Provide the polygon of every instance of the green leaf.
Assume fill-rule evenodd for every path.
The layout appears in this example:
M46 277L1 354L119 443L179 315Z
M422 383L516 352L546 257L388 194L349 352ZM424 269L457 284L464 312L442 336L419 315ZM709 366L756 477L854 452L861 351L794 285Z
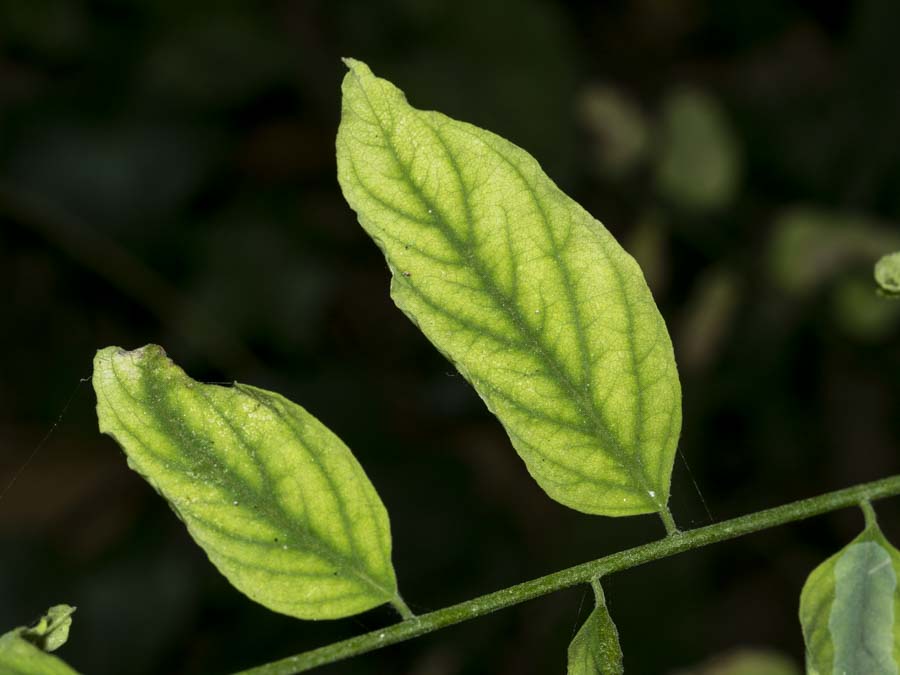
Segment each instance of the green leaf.
M795 206L782 211L772 225L773 234L769 254L769 274L780 289L794 296L809 293L840 276L848 270L871 260L894 247L900 247L900 233L896 228L850 213L834 212L806 206Z
M723 110L716 99L701 91L686 88L675 92L668 97L662 113L660 154L656 169L656 179L660 192L668 199L686 210L700 211L721 209L732 202L739 187L741 175L741 151Z
M872 517L865 530L841 551L824 562L811 573L801 593L800 618L806 645L808 671L824 675L842 675L846 673L865 673L869 675L897 675L900 661L900 593L897 586L897 577L900 570L900 553L886 540Z
M593 143L591 158L601 176L616 179L624 178L632 174L644 160L650 147L651 131L642 111L626 94L611 86L595 84L588 87L581 93L578 108L579 116Z
M832 309L837 324L845 333L859 340L870 341L885 340L900 324L900 302L886 302L884 298L887 294L883 292L873 292L871 281L860 274L841 280L833 291L832 298Z
M595 594L595 607L570 644L568 651L568 675L620 675L624 672L623 657L619 642L617 629L607 609L603 591L599 581L592 584Z
M874 270L875 279L883 294L890 296L900 296L900 251L884 256L877 261Z
M681 424L680 387L668 333L638 266L599 222L557 188L528 153L496 135L437 113L412 109L399 89L374 75L364 63L347 58L350 71L344 79L342 118L337 140L338 176L345 196L366 231L383 250L392 274L391 297L476 389L492 412L500 419L531 474L553 499L585 513L627 515L666 511L672 465Z
M97 395L100 430L116 439L128 456L129 466L142 475L168 502L219 571L240 591L271 610L306 619L339 618L399 600L391 557L391 542L387 512L364 472L347 447L321 423L296 404L275 393L237 383L229 387L202 384L191 379L156 345L129 352L113 346L99 351L94 362L93 384Z
M35 625L22 629L20 635L43 650L49 652L55 651L67 641L72 621L72 616L77 608L64 604L51 607L45 615L41 617Z
M0 637L0 673L7 675L78 675L75 671L60 659L47 653L56 650L66 642L72 621L71 616L76 608L66 605L58 605L53 607L32 626L16 628Z

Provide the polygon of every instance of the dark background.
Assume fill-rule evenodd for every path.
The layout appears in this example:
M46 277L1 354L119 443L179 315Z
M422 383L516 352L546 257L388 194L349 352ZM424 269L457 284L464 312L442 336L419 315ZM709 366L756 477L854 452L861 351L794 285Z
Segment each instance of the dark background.
M673 337L684 389L683 457L674 465L672 510L684 529L710 522L699 493L716 521L900 471L900 303L876 297L870 269L878 256L900 247L900 6L895 0L721 3L683 0L590 3L406 0L276 1L0 0L0 630L24 623L59 601L78 605L72 636L60 654L85 674L224 673L329 643L394 621L387 608L337 622L300 622L256 606L226 584L160 498L127 465L113 441L98 434L89 377L96 348L160 343L197 380L246 382L283 392L316 414L352 447L390 510L400 589L415 611L424 612L659 537L663 529L655 517L608 519L580 514L554 503L540 491L479 399L388 299L386 265L343 201L336 182L333 142L339 119L340 56L353 55L405 90L412 103L490 128L532 152L558 184L595 214L642 263ZM739 647L768 647L802 663L797 599L807 573L859 532L862 516L850 509L620 573L604 583L631 673L673 673ZM584 589L573 589L326 669L322 673L511 674L563 673L566 646L591 603ZM877 504L885 532L900 544L900 501Z

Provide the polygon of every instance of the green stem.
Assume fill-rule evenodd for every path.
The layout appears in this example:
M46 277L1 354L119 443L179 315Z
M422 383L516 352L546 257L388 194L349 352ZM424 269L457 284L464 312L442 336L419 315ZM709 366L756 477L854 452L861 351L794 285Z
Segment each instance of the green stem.
M864 515L866 528L873 528L877 527L877 517L871 503L868 499L864 499L859 505L862 510Z
M677 527L668 505L666 505L663 509L659 511L659 515L663 523L666 530L667 536L671 536L681 534Z
M900 495L900 474L888 478L836 491L688 531L597 559L439 610L378 630L244 671L236 675L292 675L404 641L566 588L591 581L606 575L697 548L840 509L858 505L863 502Z
M391 602L391 604L400 615L404 621L415 618L415 614L411 610L403 599L398 593Z
M602 587L601 583L601 579L602 578L598 577L591 580L591 585L595 596L595 600L598 605L602 604L605 605L605 596Z

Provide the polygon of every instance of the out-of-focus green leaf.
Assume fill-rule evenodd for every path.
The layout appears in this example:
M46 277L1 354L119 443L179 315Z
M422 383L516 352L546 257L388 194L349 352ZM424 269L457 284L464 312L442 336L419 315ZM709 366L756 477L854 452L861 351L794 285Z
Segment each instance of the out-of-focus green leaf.
M568 675L620 675L624 674L623 657L616 627L607 608L604 594L599 581L593 584L595 595L595 607L570 644L568 650Z
M89 44L91 25L86 11L80 3L63 0L45 0L39 3L25 2L0 2L0 38L5 49L14 49L61 61L71 58Z
M128 352L112 346L96 353L93 381L98 400L97 410L101 431L114 437L126 452L130 466L143 476L168 502L215 565L235 587L267 608L300 618L321 619L348 616L398 599L387 513L365 473L344 443L300 406L275 393L237 383L232 387L205 385L191 379L155 345Z
M770 650L742 648L730 653L714 657L707 662L695 668L675 671L672 675L800 675L800 670L793 661L784 655Z
M769 270L774 282L785 291L797 294L807 293L843 272L851 265L870 261L888 250L900 246L900 234L896 229L884 226L863 217L837 212L831 212L812 207L799 206L788 209L778 216L774 224L770 251Z
M60 659L47 653L56 650L66 642L72 621L71 616L76 608L66 605L58 605L53 607L32 626L20 627L0 636L0 672L4 675L78 675L75 671Z
M594 85L583 90L578 105L578 114L592 142L592 162L601 175L613 178L625 177L633 171L647 155L650 145L650 131L643 113L635 103L612 86Z
M874 270L874 276L877 283L884 295L891 296L895 296L900 297L900 251L884 256L877 261Z
M740 298L740 280L733 272L723 267L716 267L706 272L699 278L687 304L678 336L679 358L682 368L698 370L702 369L714 360L733 320Z
M891 334L900 323L900 302L886 302L872 287L871 282L863 277L854 276L843 281L834 289L833 308L836 322L843 331L853 337L865 341L880 340Z
M665 197L686 210L695 211L715 210L728 205L736 194L741 176L741 154L739 145L718 102L706 93L690 89L684 89L671 94L664 104L661 123L659 156L656 168L656 177L659 190Z
M800 618L806 647L807 669L820 675L866 674L871 675L897 675L900 662L900 592L897 585L897 578L900 571L900 553L884 537L873 518L862 533L842 550L824 562L811 573L802 590L800 602Z
M361 224L383 250L392 274L391 293L396 303L458 368L502 422L532 475L551 497L577 510L604 515L627 515L667 511L671 470L681 424L681 391L668 332L637 264L597 221L557 188L528 153L494 134L436 113L411 108L402 92L387 81L375 77L364 63L347 59L350 71L344 79L342 119L337 141L339 181Z

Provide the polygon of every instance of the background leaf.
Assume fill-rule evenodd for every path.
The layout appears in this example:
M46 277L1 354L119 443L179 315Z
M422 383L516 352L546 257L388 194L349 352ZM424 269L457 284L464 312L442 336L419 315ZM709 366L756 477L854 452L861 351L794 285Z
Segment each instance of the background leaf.
M802 206L794 206L786 209L775 219L769 253L769 273L778 290L797 295L808 293L840 276L857 264L864 264L868 268L872 260L884 251L900 245L900 233L893 223L887 224L857 214Z
M842 550L824 562L811 573L801 593L800 616L807 652L807 667L821 675L842 675L846 673L866 673L870 675L896 675L900 660L900 597L896 581L900 570L900 554L884 537L873 518L862 533Z
M665 103L661 123L659 156L656 168L656 179L659 191L674 204L686 210L699 211L722 209L733 200L738 189L741 176L741 150L720 105L712 96L701 91L686 88L672 93Z
M116 439L127 453L129 464L166 499L214 564L239 590L270 609L301 618L316 619L346 617L397 598L387 512L364 472L344 443L302 408L275 393L242 384L226 387L196 383L166 357L162 348L152 345L130 352L111 346L96 353L93 380L98 400L97 410L101 430Z
M569 645L568 654L568 675L620 675L624 674L623 657L616 627L608 611L603 591L599 581L593 584L596 606Z
M494 134L434 112L419 111L408 105L402 92L387 81L376 78L365 64L347 59L342 119L337 141L339 181L361 224L383 250L392 274L391 294L396 303L473 385L504 426L531 474L551 497L577 510L604 515L632 515L666 510L672 464L681 424L680 388L669 336L638 266L597 220L559 190L529 154Z
M670 675L801 675L801 671L789 657L782 653L770 649L742 647L726 653L717 655L692 668L673 671Z

